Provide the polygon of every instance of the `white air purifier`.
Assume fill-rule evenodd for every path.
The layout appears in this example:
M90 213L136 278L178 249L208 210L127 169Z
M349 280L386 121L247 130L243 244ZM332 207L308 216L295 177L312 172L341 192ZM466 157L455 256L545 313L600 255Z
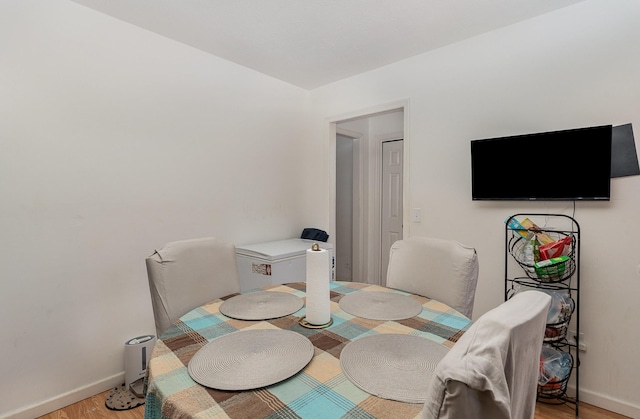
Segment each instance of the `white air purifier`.
M156 342L156 337L153 335L145 335L130 339L125 344L125 388L128 389L138 397L144 397L144 392L143 387L148 361L150 359L153 348Z

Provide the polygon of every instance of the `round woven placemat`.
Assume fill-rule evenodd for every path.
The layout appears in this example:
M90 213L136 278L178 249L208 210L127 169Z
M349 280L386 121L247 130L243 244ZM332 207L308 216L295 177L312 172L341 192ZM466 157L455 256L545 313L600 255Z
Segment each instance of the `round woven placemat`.
M302 308L304 304L303 300L299 297L289 293L274 291L261 291L252 293L238 295L223 302L220 306L220 312L228 317L243 320L264 320L277 318L286 316L295 312Z
M429 385L436 366L449 349L428 339L410 335L394 334L379 334L364 337L351 342L344 347L340 355L340 363L344 373L353 384L368 393L379 397L409 403L424 403Z
M346 312L355 316L375 320L400 320L410 318L416 316L422 311L422 307L420 303L409 296L391 292L367 291L362 291L345 295L339 302L340 308Z
M264 387L284 380L294 375L306 366L312 358L314 353L314 347L310 340L302 335L288 330L270 329L250 330L231 333L211 341L197 352L188 364L188 371L193 380L204 386L222 390L246 390Z

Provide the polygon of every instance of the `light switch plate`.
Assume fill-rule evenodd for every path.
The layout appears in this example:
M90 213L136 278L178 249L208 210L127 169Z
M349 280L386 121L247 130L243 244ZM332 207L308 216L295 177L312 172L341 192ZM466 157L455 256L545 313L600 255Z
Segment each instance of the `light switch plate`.
M416 208L412 209L412 221L418 223L422 221L422 216L421 209L419 208Z

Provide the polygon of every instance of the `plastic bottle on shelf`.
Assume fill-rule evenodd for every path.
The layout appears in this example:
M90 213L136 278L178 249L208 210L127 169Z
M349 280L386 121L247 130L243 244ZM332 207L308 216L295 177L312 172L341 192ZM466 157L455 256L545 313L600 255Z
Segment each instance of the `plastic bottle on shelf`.
M523 251L523 261L526 266L526 269L531 272L534 272L534 266L535 262L534 249L535 234L530 233L525 240Z
M563 366L562 361L562 354L554 348L544 345L541 350L540 367L540 372L538 382L540 385L544 385L557 378Z
M572 366L572 362L570 354L567 352L562 352L561 362L560 363L560 367L557 373L561 380L563 380L570 376Z
M540 243L538 240L537 235L534 235L532 246L533 246L533 255L534 261L535 263L540 262L541 258L540 256L540 252L539 247L540 249Z

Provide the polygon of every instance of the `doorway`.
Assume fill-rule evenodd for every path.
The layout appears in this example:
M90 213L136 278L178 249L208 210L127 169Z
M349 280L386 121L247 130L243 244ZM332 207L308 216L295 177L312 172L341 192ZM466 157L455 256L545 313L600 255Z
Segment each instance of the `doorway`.
M336 279L385 285L390 245L404 236L404 219L407 183L404 163L407 150L404 132L405 116L403 107L367 114L354 118L336 121L334 126L335 150L335 219L334 238L336 262Z

